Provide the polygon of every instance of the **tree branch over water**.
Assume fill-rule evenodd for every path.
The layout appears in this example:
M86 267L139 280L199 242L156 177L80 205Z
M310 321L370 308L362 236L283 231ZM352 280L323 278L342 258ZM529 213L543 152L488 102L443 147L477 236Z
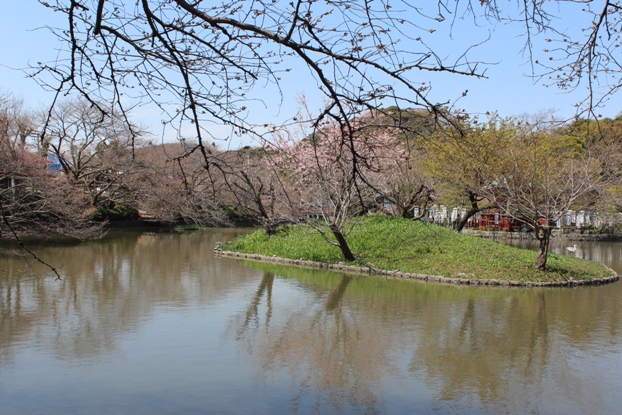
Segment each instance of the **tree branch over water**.
M440 0L424 5L403 1L331 1L299 0L290 2L271 0L222 2L145 0L130 2L119 0L59 0L40 3L67 16L67 27L51 29L65 46L53 64L40 63L33 75L61 96L75 91L102 112L111 111L100 106L98 102L113 102L117 112L124 113L127 106L154 103L164 112L164 126L173 129L179 139L190 134L197 145L188 147L189 152L201 152L206 169L215 161L209 145L243 135L263 141L280 127L259 121L249 116L259 108L266 109L283 103L289 91L289 82L309 82L325 99L322 111L318 112L318 126L326 117L342 125L345 141L353 134L352 119L364 112L388 106L426 109L442 119L448 112L439 110L445 105L452 106L452 100L432 96L428 77L433 73L442 73L447 76L484 77L489 64L476 55L482 40L474 40L472 44L456 43L461 31L504 23L520 24L525 40L523 52L528 55L534 77L565 90L587 86L586 98L577 104L579 113L591 114L619 89L621 65L618 59L620 6L618 1L528 1L508 4L491 1ZM580 10L585 19L582 29L567 31L559 17ZM556 47L544 52L548 58L540 59L536 49L538 42L551 43ZM286 114L284 123L296 123L295 114ZM230 135L217 131L218 126L230 127Z
M41 259L38 255L27 247L23 242L17 233L12 226L8 218L3 205L0 200L0 214L2 217L2 221L4 225L8 228L10 233L19 246L23 249L36 261L42 264L51 270L56 276L58 281L62 279L58 271L59 267L54 266Z

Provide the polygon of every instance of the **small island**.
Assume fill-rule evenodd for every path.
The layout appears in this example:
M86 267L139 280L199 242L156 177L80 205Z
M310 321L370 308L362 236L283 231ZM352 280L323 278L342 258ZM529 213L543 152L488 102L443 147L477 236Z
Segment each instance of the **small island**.
M570 286L613 282L619 279L617 273L601 263L550 253L546 272L533 267L538 252L508 246L472 235L458 233L445 227L394 217L369 216L355 219L357 223L348 235L349 244L358 257L355 261L344 263L338 248L326 243L318 232L308 227L300 225L281 225L271 237L261 230L218 245L215 249L219 255L294 265L304 267L332 269L338 271L379 275L395 278L420 280L443 283L482 285L525 286Z

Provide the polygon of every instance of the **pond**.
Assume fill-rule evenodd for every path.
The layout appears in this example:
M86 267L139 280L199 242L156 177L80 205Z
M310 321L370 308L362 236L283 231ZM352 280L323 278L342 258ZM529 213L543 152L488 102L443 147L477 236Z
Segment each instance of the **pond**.
M0 414L523 414L614 414L622 408L622 283L590 287L560 288L514 288L451 286L301 269L213 257L215 242L227 240L249 229L215 229L187 234L126 232L112 234L104 240L72 245L48 242L34 246L45 260L62 267L62 282L39 264L30 264L6 247L0 249ZM622 273L622 243L618 242L580 243L575 255L602 261ZM553 241L553 249L563 253L565 244Z

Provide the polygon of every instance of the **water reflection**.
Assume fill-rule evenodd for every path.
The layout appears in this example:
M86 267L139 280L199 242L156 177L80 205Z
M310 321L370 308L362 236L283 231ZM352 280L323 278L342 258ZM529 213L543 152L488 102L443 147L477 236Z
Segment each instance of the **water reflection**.
M310 284L313 291L323 286L322 300L300 305L300 311L279 324L265 325L262 336L246 331L251 339L244 339L251 353L256 354L264 372L283 365L297 369L290 376L319 402L328 394L328 402L356 404L372 412L377 411L387 389L399 389L403 385L424 383L430 396L430 406L421 410L467 413L550 413L565 408L561 413L609 413L594 409L614 407L621 402L612 395L603 397L602 374L585 364L585 360L619 361L619 351L610 345L620 343L620 318L622 311L616 296L609 296L604 286L578 289L511 289L458 287L343 276L263 264L249 264L255 269ZM594 394L577 392L578 384L585 390L597 390ZM409 390L402 390L400 399L408 400ZM402 353L411 355L405 367ZM404 371L408 371L412 379L404 380Z
M295 305L287 305L288 311L281 310L277 319L271 319L272 309L270 295L275 273L270 270L264 272L264 276L247 311L235 320L232 326L236 334L236 339L244 345L246 352L256 357L255 361L261 368L261 376L265 377L286 367L289 375L296 384L294 395L289 398L292 413L296 413L303 407L315 407L330 408L330 413L348 412L354 409L377 414L380 397L377 392L381 385L380 380L395 369L387 353L391 350L390 338L385 335L380 327L361 323L359 314L351 310L343 303L343 298L353 277L346 275L329 275L339 280L336 285L327 290L311 287L306 295L297 298ZM257 314L257 306L262 299L265 295L265 316Z
M15 254L15 249L4 247L1 252L0 291L2 299L0 306L0 349L2 353L0 364L12 358L13 345L33 334L61 359L79 359L111 351L120 333L136 330L142 319L150 316L155 308L164 304L172 307L185 305L191 302L207 302L219 299L228 292L242 276L229 267L221 267L222 262L208 259L217 240L231 239L236 231L178 236L171 234L125 234L70 247L47 244L36 250L46 262L62 265L63 281L57 281L47 269L39 264L32 264L27 269L22 257Z
M553 238L551 241L550 251L557 254L571 256L603 263L622 274L622 241L585 241L569 242L565 240ZM502 243L527 249L537 250L537 241L530 239L520 239L512 240L498 239ZM567 252L566 247L574 245L577 244L577 248L575 252Z
M565 288L515 288L452 286L357 276L212 257L214 244L247 230L215 230L185 235L122 233L106 240L71 246L44 245L38 248L46 261L63 265L63 281L35 264L24 273L24 261L5 248L0 251L0 400L3 414L58 413L109 413L206 413L245 413L285 414L294 413L519 413L614 414L622 403L617 391L622 385L621 283L604 286ZM620 245L581 243L576 255L612 259L609 265L620 272ZM554 247L562 252L564 243Z

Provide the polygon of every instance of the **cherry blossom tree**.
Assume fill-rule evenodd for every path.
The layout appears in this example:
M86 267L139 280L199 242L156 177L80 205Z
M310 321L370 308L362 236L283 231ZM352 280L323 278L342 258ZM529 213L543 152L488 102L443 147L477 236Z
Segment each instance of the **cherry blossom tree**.
M353 162L352 155L359 148L353 148L343 151L343 145L356 145L355 136L344 140L343 134L348 134L335 122L327 122L301 139L297 136L290 136L280 133L275 141L277 155L274 161L276 168L285 171L300 200L297 210L298 220L304 222L318 231L329 244L339 247L345 260L352 261L356 259L347 242L346 238L353 225L348 219L361 213L369 196L361 185L360 179L357 174L357 164Z
M318 126L311 115L307 117L311 126L310 132L288 135L281 133L276 140L275 169L285 172L284 177L291 182L300 200L297 220L302 221L313 227L330 243L340 248L345 259L351 261L356 259L346 240L347 235L355 225L356 220L351 220L373 208L388 203L398 209L400 216L408 217L419 203L425 204L430 200L431 190L426 181L414 171L416 165L414 153L407 140L400 140L399 133L404 129L387 122L387 117L371 112L364 112L358 117L350 121L351 129L335 121L326 121Z

